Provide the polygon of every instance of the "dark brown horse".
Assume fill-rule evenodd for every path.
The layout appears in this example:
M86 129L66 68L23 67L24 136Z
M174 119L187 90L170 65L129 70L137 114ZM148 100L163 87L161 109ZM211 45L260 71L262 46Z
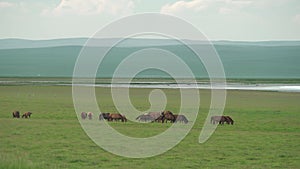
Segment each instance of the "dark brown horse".
M84 119L88 118L87 117L87 113L86 112L82 112L81 114L81 118Z
M18 111L14 111L12 114L13 118L20 118L20 112Z
M136 120L145 122L150 121L154 121L155 119L151 116L147 114L146 115L145 114L138 116L136 119Z
M233 120L230 116L224 116L226 119L227 124L229 124L233 125L234 121Z
M187 118L183 115L175 115L174 113L175 120L176 118L175 122L181 122L182 124L182 122L186 124L188 123L188 122Z
M23 114L22 117L23 118L30 118L30 117L32 113L31 112L27 112Z
M113 120L117 121L121 120L122 122L126 122L127 120L125 116L118 113L110 113L108 119L108 121L113 121Z
M109 117L110 113L100 113L99 118L99 120L105 120L103 119L107 120L109 119Z
M162 122L163 124L165 120L166 122L167 124L167 121L171 121L169 122L174 123L176 119L172 112L170 111L164 111L160 114L164 117L162 117Z

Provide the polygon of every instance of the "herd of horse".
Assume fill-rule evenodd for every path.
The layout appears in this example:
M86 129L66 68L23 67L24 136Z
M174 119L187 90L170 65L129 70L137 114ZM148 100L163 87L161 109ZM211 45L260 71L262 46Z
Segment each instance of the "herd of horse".
M14 118L21 118L19 117L26 118L30 118L30 117L32 113L30 112L26 112L21 116L20 117L20 112L19 111L16 111L12 112L13 119Z
M139 115L136 119L137 121L144 122L159 122L163 123L165 122L167 123L168 121L172 123L181 122L186 124L188 122L187 118L183 115L181 115L173 114L172 112L168 111L165 111L161 112L150 112L145 114ZM98 118L99 120L116 121L127 122L127 120L126 116L119 113L100 113ZM85 113L87 112L82 112L81 114L81 118L84 120L88 118L89 119L91 120L93 117L93 113L91 112Z
M145 114L139 115L136 119L136 120L144 122L159 122L163 123L165 122L167 123L168 121L172 123L174 123L178 122L187 124L188 122L188 120L184 115L180 115L174 114L170 111L165 111L161 112L150 112Z
M141 122L159 122L163 123L166 122L176 123L178 122L187 124L189 122L187 118L183 115L180 115L174 114L170 111L164 111L160 112L151 112L140 115L135 119ZM98 118L99 120L116 121L127 122L127 118L123 115L119 113L100 113ZM223 125L224 123L233 125L234 124L234 120L229 116L212 116L211 119L211 124L219 124ZM12 114L13 118L21 118L19 117L26 118L30 118L32 114L31 112L25 112L21 117L19 111L13 111ZM88 119L92 120L93 118L93 113L91 112L85 113L87 112L82 112L80 117L84 120L88 118Z
M189 122L185 115L180 115L174 114L170 111L163 111L161 112L151 112L140 115L136 118L137 121L144 122L158 122L165 123L163 122L177 123L177 122L186 124ZM98 118L100 119L98 120L116 121L127 122L127 120L126 116L119 113L100 113ZM225 121L229 124L233 124L233 119L228 116L213 116L212 119L212 124L216 124L216 123L220 124L224 124ZM91 120L93 117L93 113L91 112L85 113L87 112L82 112L81 115L82 120L87 118Z

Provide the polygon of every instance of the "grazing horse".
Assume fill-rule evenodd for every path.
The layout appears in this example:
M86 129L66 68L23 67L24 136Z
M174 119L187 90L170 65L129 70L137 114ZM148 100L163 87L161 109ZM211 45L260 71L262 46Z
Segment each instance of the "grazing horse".
M14 111L12 114L13 118L20 118L20 112L18 111Z
M234 121L233 120L230 116L225 116L227 123L228 124L229 124L233 125Z
M121 115L123 118L123 122L127 122L127 117L126 119L125 115Z
M175 115L174 113L175 120L176 118L175 122L182 122L186 124L188 123L188 122L187 118L183 115Z
M30 112L25 112L22 116L22 118L30 118L30 117L32 113Z
M172 112L168 111L164 111L160 114L164 117L162 117L162 122L163 124L165 120L166 122L167 124L167 121L171 121L169 122L174 123L176 119Z
M99 118L99 120L105 120L103 119L107 120L109 119L109 117L110 113L100 113Z
M121 120L122 122L126 122L127 120L125 116L118 113L111 113L110 115L109 113L108 121L113 121L113 120L117 121Z
M223 116L212 116L211 119L211 123L214 124L222 124L223 126L224 122L226 122L226 118Z
M233 120L228 116L212 116L211 119L211 123L214 124L219 124L223 125L225 121L227 124L233 124Z
M84 121L87 117L87 113L86 112L83 112L81 113L81 117Z
M89 120L92 120L93 114L92 112L88 112L87 117L88 115Z
M136 118L136 120L141 121L147 122L148 121L154 121L155 119L151 116L147 114L146 115L144 114L139 116Z

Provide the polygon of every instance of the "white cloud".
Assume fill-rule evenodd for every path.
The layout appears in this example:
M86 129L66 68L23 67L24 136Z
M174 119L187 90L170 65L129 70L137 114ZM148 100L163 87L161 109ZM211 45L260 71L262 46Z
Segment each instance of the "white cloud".
M225 15L230 14L236 12L237 12L243 8L247 7L253 4L253 1L251 0L217 0L216 3L217 1L220 5L219 9L218 10L220 14Z
M5 8L14 6L14 4L9 2L0 2L0 8Z
M58 16L71 14L72 15L94 15L106 13L105 14L117 15L122 14L120 15L125 15L129 14L133 12L134 4L135 3L131 0L62 0L60 4L53 9L47 9L42 12L43 15L53 15Z
M167 4L162 7L160 12L163 13L173 14L176 13L187 10L197 12L203 10L207 8L210 2L209 0L193 0L191 1L178 1L172 4Z
M215 10L219 11L220 14L228 14L241 9L248 6L252 5L254 2L254 0L199 0L185 1L181 0L176 2L172 4L167 4L162 7L160 12L162 13L175 14L180 14L184 12L198 12L208 8L215 8Z

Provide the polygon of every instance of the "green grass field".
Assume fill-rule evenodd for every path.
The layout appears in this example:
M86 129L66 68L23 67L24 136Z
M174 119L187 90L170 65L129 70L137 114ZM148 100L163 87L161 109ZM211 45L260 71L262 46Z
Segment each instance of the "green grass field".
M210 139L203 144L198 144L198 138L209 107L211 93L207 90L200 90L201 96L201 106L196 124L186 138L175 147L165 153L158 156L142 159L133 159L121 157L107 152L99 147L85 134L78 121L73 107L71 87L65 86L38 86L28 85L26 86L0 86L0 168L109 168L120 168L124 169L143 168L220 168L300 168L300 108L299 104L300 98L300 93L259 92L253 91L228 91L226 106L224 114L231 116L236 121L233 126L229 125L219 126ZM134 137L146 137L157 134L167 129L171 125L158 123L144 124L132 122L122 123L112 122L111 125L120 132ZM148 95L151 89L131 89L130 93L132 102L141 111L149 109ZM101 110L112 112L116 111L108 88L97 88L96 93ZM167 109L177 112L179 108L180 99L178 90L172 89L165 89L168 100ZM13 119L11 113L14 109L22 112L29 111L33 112L32 119Z

